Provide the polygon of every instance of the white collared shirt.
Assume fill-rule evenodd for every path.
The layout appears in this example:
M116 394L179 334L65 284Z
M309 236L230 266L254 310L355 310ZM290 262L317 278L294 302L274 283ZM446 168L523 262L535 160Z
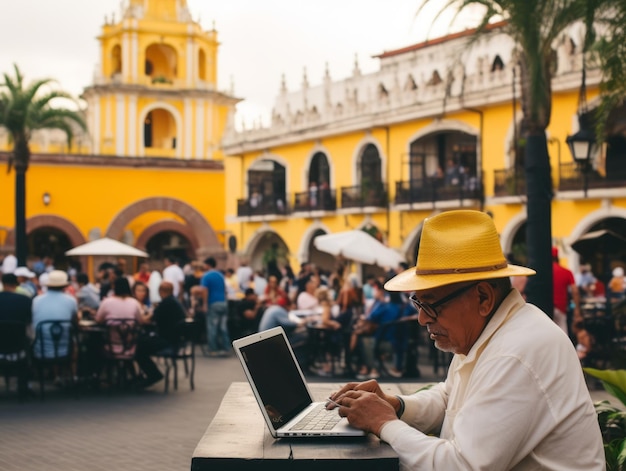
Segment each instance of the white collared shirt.
M454 355L446 381L428 390L404 398L406 406L402 419L386 423L381 430L381 438L390 444L399 455L403 470L520 470L605 471L603 444L596 415L574 347L565 334L540 309L526 303L517 291L513 290L503 302L467 355ZM439 434L439 437L424 434Z

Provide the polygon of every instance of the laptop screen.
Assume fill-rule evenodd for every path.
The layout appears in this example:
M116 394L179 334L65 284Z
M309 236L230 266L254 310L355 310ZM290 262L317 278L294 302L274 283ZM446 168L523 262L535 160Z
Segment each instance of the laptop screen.
M312 402L313 402L303 381L297 366L283 335L274 335L239 349L247 365L248 371L275 429L280 428Z

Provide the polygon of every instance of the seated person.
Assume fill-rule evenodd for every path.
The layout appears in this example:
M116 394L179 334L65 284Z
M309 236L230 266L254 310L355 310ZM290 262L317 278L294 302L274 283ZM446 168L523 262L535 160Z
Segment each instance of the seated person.
M11 273L2 274L2 279L3 291L0 291L0 320L13 321L21 322L27 326L27 334L32 335L30 331L32 316L32 299L28 297L15 292L18 286L18 281L16 276Z
M36 335L37 331L37 327L40 322L51 320L57 320L70 321L77 326L78 316L77 318L78 306L76 300L71 296L64 293L64 289L69 285L69 279L66 272L58 270L53 270L48 275L46 285L48 290L44 293L33 298L32 307L33 331ZM34 346L34 355L38 358L50 358L55 356L54 346L48 332L44 332L43 345L38 341ZM69 336L62 339L61 343L57 352L58 356L66 356L68 353L68 346Z
M378 342L385 341L390 342L393 346L395 342L395 326L380 328L381 325L390 323L398 319L401 315L401 311L398 304L387 302L383 285L379 280L375 280L373 285L375 301L369 313L358 321L354 328L351 340L350 346L352 350L357 350L361 360L361 367L357 374L357 379L374 379L380 376L375 365L375 347Z
M132 295L131 289L128 280L124 277L116 277L113 283L113 295L105 298L101 302L96 314L95 321L103 324L112 319L135 319L138 323L143 324L150 322L143 313L143 310L138 301Z
M280 326L284 329L291 344L300 344L306 341L307 336L306 327L306 318L300 318L294 315L291 315L285 307L276 305L272 305L265 310L259 323L259 332Z
M93 284L89 283L89 279L86 273L77 273L76 280L79 288L76 294L76 298L78 303L79 312L81 313L81 318L93 318L98 310L100 302L99 290Z
M298 310L311 310L315 309L318 305L318 301L315 293L320 284L319 278L313 274L309 274L304 282L304 290L297 296L296 305Z
M177 298L173 296L174 289L173 284L168 281L162 281L159 287L159 294L161 298L161 302L157 305L150 317L156 329L148 335L139 338L135 360L146 377L140 383L140 387L147 387L163 379L163 375L158 368L150 356L164 349L176 346L178 341L178 324L185 320L186 314L184 308Z
M259 304L257 296L253 288L246 288L243 299L238 302L237 307L237 316L239 323L240 330L239 334L242 336L248 335L257 332L259 329L259 324L261 311L259 309Z
M266 285L262 299L262 302L265 306L274 305L286 306L288 302L288 298L287 294L279 285L278 278L274 275L269 276L267 285Z

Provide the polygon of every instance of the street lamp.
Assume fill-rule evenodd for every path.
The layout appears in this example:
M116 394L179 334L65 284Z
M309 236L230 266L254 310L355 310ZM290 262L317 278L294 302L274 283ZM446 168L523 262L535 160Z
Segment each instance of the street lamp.
M584 196L587 197L588 179L588 174L591 169L591 157L596 153L596 139L594 131L589 126L587 120L587 112L586 93L584 57L583 57L582 80L579 97L578 110L579 129L575 134L567 136L566 141L574 160L578 165L583 174L584 184Z

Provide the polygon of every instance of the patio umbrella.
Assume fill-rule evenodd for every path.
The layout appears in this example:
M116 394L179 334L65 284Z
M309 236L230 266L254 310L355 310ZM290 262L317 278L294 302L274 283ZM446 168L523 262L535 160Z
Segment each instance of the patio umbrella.
M353 230L339 233L322 235L315 238L313 242L316 248L321 251L337 256L341 256L349 260L361 263L375 265L382 267L395 267L406 260L398 252L384 245L376 239L365 232L360 230Z
M147 253L136 248L113 239L107 238L106 237L83 244L65 252L65 255L72 256L125 256L148 257Z

